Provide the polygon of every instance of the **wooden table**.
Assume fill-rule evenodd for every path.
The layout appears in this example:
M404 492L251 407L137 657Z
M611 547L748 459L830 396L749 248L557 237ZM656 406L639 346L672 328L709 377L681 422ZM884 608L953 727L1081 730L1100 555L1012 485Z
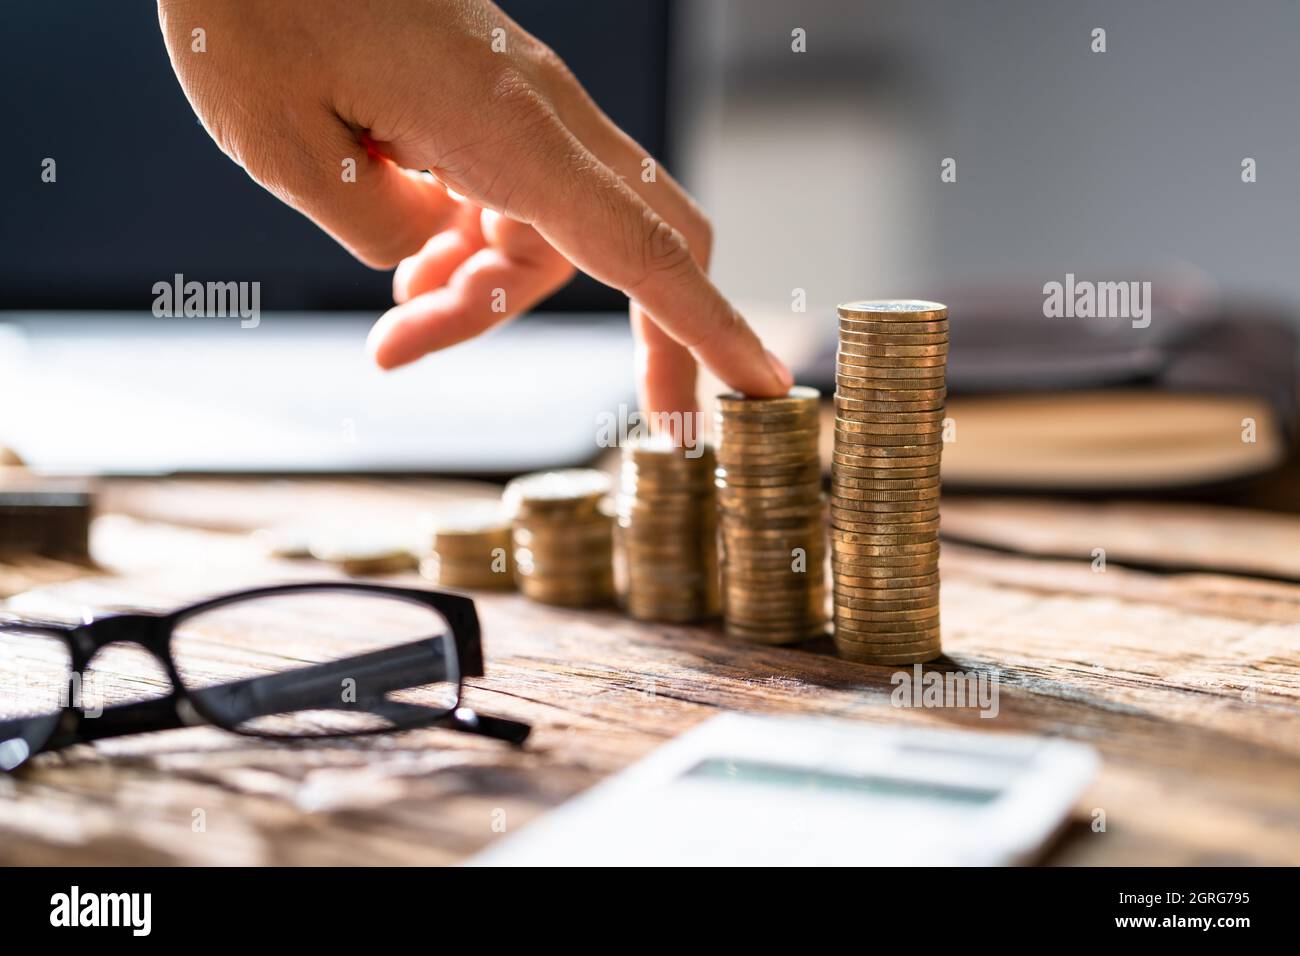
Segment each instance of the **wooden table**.
M459 861L530 820L720 710L823 714L864 721L1062 735L1097 747L1105 767L1047 862L1066 864L1300 864L1300 589L1300 518L1201 506L945 498L942 608L946 657L932 667L997 676L1000 693L997 719L981 719L974 709L897 709L890 704L892 669L840 662L828 641L794 649L728 644L714 628L637 624L612 611L570 612L533 605L516 594L479 597L489 676L472 682L467 701L480 710L533 722L535 735L523 751L441 729L308 747L268 744L203 727L114 740L40 758L14 778L0 780L0 862L7 864L433 864ZM403 522L436 503L494 493L481 486L406 482L167 482L110 484L93 545L103 573L91 576L46 562L0 568L0 589L40 584L10 605L32 613L128 605L161 606L251 583L325 576L323 567L261 558L248 529L284 521ZM1094 570L1096 548L1106 548L1105 571Z

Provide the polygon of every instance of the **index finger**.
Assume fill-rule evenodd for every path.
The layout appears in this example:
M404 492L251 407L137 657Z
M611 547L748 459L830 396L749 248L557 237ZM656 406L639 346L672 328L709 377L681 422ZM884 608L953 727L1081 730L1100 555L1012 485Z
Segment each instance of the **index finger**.
M596 157L553 115L532 128L534 146L523 156L513 156L514 174L507 179L484 163L471 167L474 182L450 182L454 188L483 204L529 223L571 262L599 280L624 292L653 317L655 322L732 388L761 398L785 394L793 383L787 369L765 351L759 338L696 263L683 236L653 210L607 166ZM448 182L446 171L435 171L441 180Z

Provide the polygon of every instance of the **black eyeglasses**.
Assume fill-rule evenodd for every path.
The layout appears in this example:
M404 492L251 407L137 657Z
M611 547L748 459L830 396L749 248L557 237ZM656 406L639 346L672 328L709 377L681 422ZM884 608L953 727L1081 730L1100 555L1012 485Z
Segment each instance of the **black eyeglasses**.
M167 613L119 613L77 625L0 616L0 770L13 770L36 753L110 737L209 723L236 733L274 739L335 738L439 726L521 745L531 731L528 724L474 713L461 704L463 677L484 675L478 618L471 598L449 593L357 583L330 582L274 586L224 595ZM136 661L129 667L112 667L114 652L134 646ZM146 652L146 667L139 667L140 647Z

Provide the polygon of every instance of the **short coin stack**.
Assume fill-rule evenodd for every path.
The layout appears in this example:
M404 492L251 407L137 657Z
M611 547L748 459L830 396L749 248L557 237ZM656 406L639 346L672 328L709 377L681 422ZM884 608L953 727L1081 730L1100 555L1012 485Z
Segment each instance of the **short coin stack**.
M818 455L820 393L811 388L794 387L785 398L751 399L734 393L719 396L715 421L724 626L729 637L767 644L791 643L824 634L826 630L825 595L825 526L820 464Z
M428 550L420 565L422 575L448 588L513 590L515 586L512 558L511 523L498 502L463 505L452 511L425 516L421 521Z
M610 603L614 595L612 549L613 519L608 500L613 480L603 472L587 469L571 469L528 475L509 482L503 495L508 514L512 516L515 571L518 588L528 597L544 603L573 607L586 607Z
M841 656L862 662L888 664L923 662L940 656L938 544L940 476L949 316L945 305L923 301L864 301L838 306L840 324L831 505L832 564L836 644Z
M713 483L716 464L712 449L699 444L689 448L679 447L667 435L630 443L624 447L621 488L616 507L619 529L622 586L627 613L640 620L682 623L716 616L719 610L718 562L716 537L717 517Z

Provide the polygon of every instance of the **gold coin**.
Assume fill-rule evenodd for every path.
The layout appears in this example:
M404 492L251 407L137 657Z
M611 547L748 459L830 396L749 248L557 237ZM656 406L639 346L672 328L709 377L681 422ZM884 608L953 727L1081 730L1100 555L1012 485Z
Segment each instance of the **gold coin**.
M876 547L919 545L928 545L938 541L937 531L912 533L913 534L877 534L861 533L832 526L830 530L830 536L833 545L837 543L845 546Z
M857 454L878 457L913 457L932 454L940 454L944 443L941 432L902 434L880 434L868 432L841 431L837 429L833 437L836 443L835 448L847 454ZM909 448L917 449L909 454L902 451Z
M861 356L841 350L837 355L837 372L844 374L874 377L902 377L919 378L943 376L946 372L947 361L945 356L925 357L889 357Z
M612 480L606 473L592 469L565 469L554 471L536 473L517 478L508 483L503 493L503 501L508 511L537 509L544 510L549 506L601 499L612 491Z
M717 487L732 486L739 488L754 487L786 483L795 484L819 480L820 476L820 461L810 460L787 468L777 469L761 469L751 466L719 466L715 472Z
M745 437L735 436L725 436L720 440L717 453L717 463L719 467L727 467L731 465L743 465L747 463L747 455L756 459L769 454L786 454L802 458L806 461L810 456L814 456L819 446L819 435L813 435L797 438L790 438L783 435L765 436L754 435Z
M721 427L733 426L739 428L761 427L767 425L775 427L793 429L809 427L815 427L819 416L820 399L816 402L806 402L800 407L782 411L769 409L756 405L749 409L742 407L735 409L718 408L713 414L714 425Z
M867 400L844 395L836 392L836 410L843 417L850 417L857 414L869 415L936 414L943 415L944 405L943 401L908 402Z
M804 457L815 456L819 446L819 435L796 438L790 438L783 435L738 437L729 435L722 438L719 444L718 463L742 461L748 456L760 456L771 453L799 454Z
M832 471L832 488L891 491L926 490L941 487L941 476L937 474L924 477L896 479L865 479L844 474L844 467L835 467Z
M835 597L835 608L862 613L913 613L925 611L928 607L932 612L937 606L937 602L931 599L908 601L862 601ZM851 627L856 625L889 623L885 621L865 621L844 618L852 621Z
M939 614L937 606L912 610L886 611L853 608L837 605L835 611L837 619L858 622L867 626L888 625L897 625L907 628L924 629L938 624Z
M836 618L835 623L838 638L843 641L858 645L869 645L872 650L887 654L892 646L938 646L941 639L941 630L937 624L926 630L909 630L886 632L875 629L871 622L858 621ZM888 626L888 622L881 622L884 626Z
M923 450L912 455L933 453L945 444L941 432L897 434L884 434L869 432L843 431L837 428L833 437L840 447L849 453L861 452L862 448L889 449L914 448Z
M858 636L864 639L880 642L895 641L913 641L937 636L941 627L937 609L926 612L927 616L915 619L887 620L876 620L868 616L874 613L835 606L834 617L837 624L845 629L846 634Z
M727 623L723 624L726 637L754 643L776 645L797 643L826 635L827 625L825 621L810 623L798 629L774 630L747 628Z
M845 586L836 581L833 587L833 594L836 600L861 600L870 602L881 601L937 600L941 586L937 583L931 585L906 588L899 587L871 588Z
M829 502L832 515L839 513L851 521L875 521L886 523L890 529L899 524L915 523L913 516L921 513L938 514L942 505L938 498L916 499L912 498L883 500L856 498L833 494Z
M751 542L774 542L791 543L791 546L799 546L805 543L814 532L820 533L820 515L815 522L811 520L801 527L773 529L749 526L727 521L721 522L720 533L725 542L741 544Z
M848 556L860 556L866 558L877 556L885 557L910 555L919 556L938 553L939 549L938 539L908 544L893 544L879 545L843 540L836 529L832 529L831 543L833 553Z
M871 391L887 393L946 390L946 380L942 371L937 376L915 377L898 377L891 374L875 375L877 371L893 372L899 370L886 370L842 367L837 367L836 382L840 393ZM885 400L894 400L886 396ZM880 399L864 399L872 401ZM919 399L906 399L910 401Z
M880 548L903 547L903 545L872 545L850 544L839 541L832 541L831 562L832 570L840 569L850 576L858 576L857 568L868 566L886 568L901 566L897 562L934 563L938 561L941 552L937 547L937 539L933 539L929 542L916 542L911 546L931 548L930 550L892 554L882 554L871 551L851 551L847 548ZM909 576L916 576L915 571Z
M795 385L785 396L773 398L752 398L736 392L719 394L716 399L719 408L724 414L729 412L774 413L797 411L810 403L820 402L821 394L818 390L805 386Z
M939 343L927 345L884 345L874 340L878 337L869 333L863 334L841 332L839 342L839 353L868 358L885 358L903 361L911 359L947 359L949 343ZM913 333L926 333L929 329L916 329Z
M878 567L896 567L902 564L915 564L939 561L939 542L933 541L927 550L899 551L894 552L875 550L870 551L862 550L863 545L855 545L832 538L831 545L831 567L867 566ZM875 548L888 548L888 545L879 545Z
M830 500L830 512L833 516L838 513L847 521L854 522L872 521L883 529L877 532L904 533L899 526L936 520L941 504L940 499L927 499L914 502L912 508L906 507L907 502L864 502L837 496ZM925 512L932 516L924 519L915 516ZM857 528L841 528L847 531L857 531ZM876 504L882 505L879 509L869 507Z
M841 659L857 663L894 667L916 663L927 663L943 656L940 638L936 637L907 642L872 642L858 639L859 635L847 634L835 640L836 652Z
M913 525L939 519L939 511L937 507L919 511L875 511L868 508L848 507L832 504L831 509L832 523L838 526L841 522L861 524L878 529L900 525ZM859 530L854 527L844 530Z
M925 663L942 657L941 639L936 637L907 642L873 642L862 640L855 633L836 637L835 646L839 658L857 663L872 664L879 666L896 666L915 663Z
M872 299L851 301L837 305L837 314L843 318L869 318L887 321L931 321L948 318L948 308L945 304L929 300L915 299Z
M836 581L843 577L882 580L894 580L903 576L913 578L938 572L938 563L937 556L923 557L921 561L910 564L877 564L876 561L902 561L911 555L903 558L874 559L860 558L861 563L845 563L833 559L831 563L831 574Z
M881 578L861 577L839 574L835 576L836 584L843 587L863 590L867 589L903 591L926 587L938 584L939 578L938 571L932 573L906 578Z
M945 387L946 368L942 366L923 367L916 375L913 370L875 367L851 366L837 363L836 377L837 388L860 389L870 389L884 391L917 390L932 390Z
M833 557L831 564L833 574L862 579L904 577L917 577L935 572L938 561L937 556L922 556L920 560L910 560L906 558L886 559L878 559L882 561L898 561L906 563L894 564L876 563L846 564Z
M936 384L921 388L913 387L908 383L902 382L894 384L855 384L859 382L878 383L884 381L877 379L849 379L844 376L837 376L837 393L846 398L872 402L942 402L946 397L946 387L941 384Z
M817 428L793 430L781 429L747 430L725 429L714 430L718 449L723 449L727 444L751 446L756 445L788 444L803 447L816 447L820 432L820 422Z
M896 557L924 557L939 554L939 543L937 538L927 541L902 544L897 543L887 544L864 544L860 542L846 541L833 534L831 540L833 554L848 560L871 560L877 557L883 558Z
M917 331L899 334L876 332L868 332L864 330L860 337L865 341L855 342L846 342L842 337L849 333L841 331L841 344L856 345L866 345L888 349L910 346L946 346L950 342L946 332L931 332Z
M891 468L912 469L936 468L940 466L942 451L942 442L932 446L894 446L905 451L910 447L931 447L932 450L923 452L872 454L872 446L841 442L834 447L832 453L832 465L839 465L851 468L868 469L887 469ZM880 447L876 446L876 451L881 451Z
M941 434L944 426L942 418L933 415L929 421L892 421L883 415L877 416L878 420L867 419L854 416L836 415L832 426L838 431L879 435L932 435Z
M940 462L943 442L915 445L884 445L866 442L853 442L845 440L836 443L832 455L834 461L859 467L889 467L881 461L893 460L899 467L921 467Z
M881 378L924 378L943 377L946 373L947 362L945 357L914 357L904 358L859 356L841 351L836 356L837 374Z
M838 531L857 533L881 539L882 543L887 539L899 541L914 540L917 535L934 535L938 533L939 519L910 523L902 521L888 521L880 520L858 521L840 518L832 520L831 525ZM893 517L902 518L907 516L900 515L866 514L862 517L878 519Z
M819 475L814 479L805 479L797 481L760 481L757 476L744 476L753 479L752 483L738 483L728 479L719 479L715 487L715 496L720 499L726 497L737 499L754 499L763 497L769 494L778 497L807 488L819 488L822 484Z
M876 534L888 533L895 534L911 533L936 527L931 522L939 521L940 499L932 499L916 502L913 508L909 509L905 507L899 510L877 510L859 505L867 504L844 498L837 497L831 500L829 511L832 518L832 524L844 531L862 531L857 527L845 527L845 523L870 523ZM886 505L906 505L906 502L887 502Z
M814 629L824 632L828 622L826 615L814 612L811 608L801 610L793 608L787 613L776 614L768 610L751 611L734 607L724 602L723 609L725 624L728 629L735 628L772 633L788 633L805 634Z
M766 471L771 474L776 470L793 470L816 461L808 453L785 453L765 452L763 453L728 454L720 456L720 463L725 467L742 473Z
M885 592L886 597L877 599L868 599L856 598L837 593L833 596L834 606L857 610L886 612L891 611L920 610L926 608L934 608L938 606L937 595L903 600L893 598L892 592Z
M940 487L924 488L914 488L894 490L875 488L860 488L848 486L833 480L831 491L831 501L837 498L870 501L914 501L919 502L940 497Z
M941 478L941 470L938 460L926 465L908 467L896 467L897 463L888 467L879 467L863 461L859 459L857 464L847 464L844 460L836 458L832 463L833 474L840 478L853 478L872 481L900 481L912 479Z
M875 389L847 389L839 394L848 400L859 401L871 406L868 410L879 412L887 412L893 409L911 412L939 410L944 408L944 396L924 399L905 398L908 393L901 391L894 392L895 398L883 398L879 396L891 394L887 391ZM933 392L937 390L925 390Z
M836 356L837 363L841 366L877 370L891 370L895 372L905 369L916 371L915 377L923 377L927 374L933 375L942 373L947 364L947 354L913 356L889 354L864 354L853 350L858 347L841 345ZM850 373L874 375L875 371Z
M789 624L816 619L825 619L826 591L819 586L801 589L784 589L768 591L752 590L734 587L724 587L721 592L723 606L728 619L735 622L760 624L771 623Z
M896 513L880 513L846 512L858 516L857 520L846 517L832 517L831 524L837 531L860 533L874 537L902 539L916 535L936 535L939 519L935 518L923 521L909 521L911 515Z
M859 650L857 646L851 643L840 644L836 642L838 657L848 662L869 665L894 667L918 663L926 663L942 657L942 651L936 641L932 650L919 650L914 652L893 654L878 654L874 652Z

